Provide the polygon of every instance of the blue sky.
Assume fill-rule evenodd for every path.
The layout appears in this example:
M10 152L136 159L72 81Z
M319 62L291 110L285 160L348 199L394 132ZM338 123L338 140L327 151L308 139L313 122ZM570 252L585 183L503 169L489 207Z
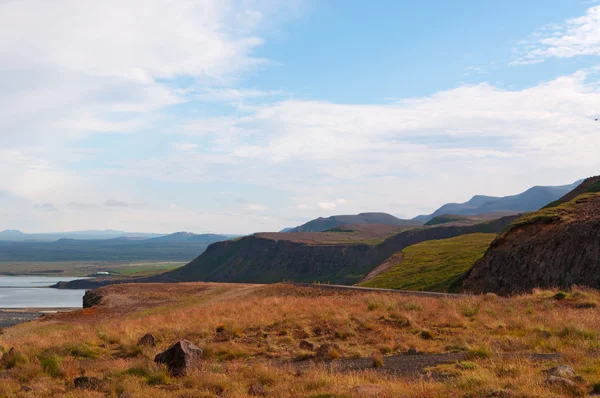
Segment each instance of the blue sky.
M0 227L34 232L113 228L134 231L170 232L177 231L236 233L278 230L320 216L382 210L404 218L431 212L445 202L468 200L473 194L504 195L518 193L533 185L561 185L598 173L600 98L600 3L596 1L375 1L340 1L201 0L175 3L161 0L117 1L26 0L0 3L0 104L4 111L0 126Z

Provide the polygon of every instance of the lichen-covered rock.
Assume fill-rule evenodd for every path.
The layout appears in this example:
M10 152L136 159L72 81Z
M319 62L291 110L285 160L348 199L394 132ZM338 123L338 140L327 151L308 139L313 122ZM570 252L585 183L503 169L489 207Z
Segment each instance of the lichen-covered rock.
M181 340L176 343L160 354L156 355L154 362L164 364L166 365L172 375L177 376L181 376L186 375L190 370L200 369L203 350L187 340Z
M583 395L582 389L574 382L566 378L555 376L549 376L545 382L548 386L564 391L570 394L580 396L578 395Z
M572 378L576 376L576 373L574 369L568 366L564 365L560 365L543 371L546 374L550 376L555 376L565 378Z

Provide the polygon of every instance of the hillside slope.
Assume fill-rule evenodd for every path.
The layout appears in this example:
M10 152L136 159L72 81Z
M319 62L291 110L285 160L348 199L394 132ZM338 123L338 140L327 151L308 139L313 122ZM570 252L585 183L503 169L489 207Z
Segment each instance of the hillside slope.
M496 212L510 211L515 212L525 212L537 210L560 198L578 186L583 181L578 181L573 184L561 186L536 186L529 189L522 193L515 195L503 197L497 197L477 195L465 203L449 203L444 205L430 215L424 215L416 217L415 219L423 222L427 222L435 217L448 214L459 215L475 215Z
M461 278L484 253L496 236L492 233L474 233L441 240L432 240L413 245L397 253L370 272L359 285L367 287L386 288L408 290L447 292L459 287Z
M344 225L375 224L402 227L419 226L423 224L419 221L409 220L403 220L386 213L361 213L357 215L337 215L325 218L321 217L310 221L300 226L293 228L285 229L284 232L320 232Z
M483 258L474 265L463 285L464 289L471 292L495 292L501 294L509 294L531 290L538 287L557 287L566 289L575 285L600 287L600 193L597 192L600 185L600 177L593 177L586 180L572 194L568 194L553 205L536 212L527 214L516 220L508 230L493 242Z
M302 240L297 236L305 236L299 232L294 240L285 240L287 234L258 234L231 241L216 243L208 247L206 251L188 265L157 277L151 281L175 280L180 281L247 282L262 283L272 283L284 279L307 282L318 281L342 284L353 284L358 282L372 269L397 252L409 246L428 240L449 238L461 235L479 232L498 233L508 226L515 216L470 226L446 226L424 227L406 230L394 235L378 244L374 244L368 241L336 242L326 242L319 244L310 239Z

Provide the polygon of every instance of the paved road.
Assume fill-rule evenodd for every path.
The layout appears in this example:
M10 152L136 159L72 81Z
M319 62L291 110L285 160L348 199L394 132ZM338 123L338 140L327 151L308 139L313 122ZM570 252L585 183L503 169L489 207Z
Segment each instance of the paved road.
M300 283L292 283L293 285L298 286L310 287L327 290L361 291L370 292L381 292L424 297L449 297L454 298L467 296L462 294L433 292L415 291L391 289L373 288L354 286L338 285L322 284Z

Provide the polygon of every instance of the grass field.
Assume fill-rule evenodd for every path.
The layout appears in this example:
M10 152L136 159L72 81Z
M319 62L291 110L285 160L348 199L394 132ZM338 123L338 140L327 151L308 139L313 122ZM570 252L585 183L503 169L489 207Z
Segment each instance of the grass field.
M444 292L452 290L461 277L485 252L496 235L478 233L465 235L449 239L428 241L408 247L387 261L389 268L369 281L363 282L359 286L371 287Z
M273 397L339 398L346 397L555 397L581 396L600 389L599 295L597 291L577 290L569 294L546 291L505 299L494 295L458 297L454 299L414 297L390 293L352 292L327 292L311 287L192 283L186 284L114 285L99 290L105 297L102 306L54 316L7 329L0 336L0 349L9 359L0 364L0 397L11 397L245 397L251 394ZM181 338L187 338L204 350L203 368L182 377L175 377L153 362L154 356ZM432 358L426 354L437 354L455 359L445 364L432 363L411 376L391 373L395 357L397 364L417 358ZM572 366L580 377L568 388L547 384L544 370L560 364ZM300 349L299 344L304 338L318 345L325 343L338 344L322 362L314 360L314 352ZM98 391L83 391L74 387L73 379L82 375L99 378ZM157 347L138 347L136 341L148 331L158 339ZM425 354L421 356L398 355L412 348ZM367 363L366 367L344 368L343 363ZM10 358L6 353L13 346L17 354ZM556 357L531 356L554 353ZM32 390L25 394L23 385Z

